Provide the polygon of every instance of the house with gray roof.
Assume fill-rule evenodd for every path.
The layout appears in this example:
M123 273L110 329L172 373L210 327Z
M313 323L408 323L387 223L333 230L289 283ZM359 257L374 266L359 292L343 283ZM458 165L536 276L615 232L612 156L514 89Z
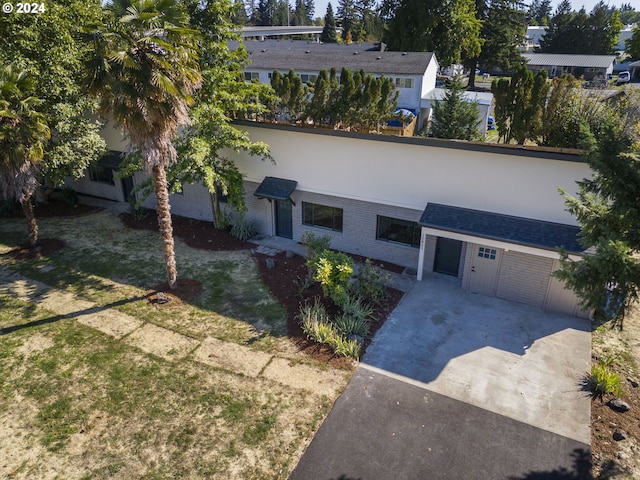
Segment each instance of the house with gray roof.
M285 73L292 69L301 76L304 83L314 83L320 70L335 68L339 71L345 66L354 72L362 70L375 76L383 76L392 78L399 93L398 106L419 115L422 96L434 88L439 67L436 57L432 52L395 52L370 50L371 44L362 45L362 49L358 49L357 45L346 45L341 48L335 45L310 43L301 48L299 44L288 44L265 45L261 42L249 42L245 44L249 54L249 63L245 70L245 79L250 80L256 79L263 83L269 83L273 70Z
M550 78L558 77L564 74L570 74L577 78L584 78L585 80L606 79L611 77L616 60L616 55L588 55L566 54L528 53L523 53L522 56L526 63L527 68L536 73L541 70L546 70Z

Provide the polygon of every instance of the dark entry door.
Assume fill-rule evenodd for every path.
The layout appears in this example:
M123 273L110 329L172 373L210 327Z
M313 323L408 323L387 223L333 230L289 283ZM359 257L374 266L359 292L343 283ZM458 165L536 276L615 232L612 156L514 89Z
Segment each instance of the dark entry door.
M437 238L436 251L434 265L434 271L437 272L456 276L458 275L462 245L462 241L439 237Z
M122 178L121 182L123 190L124 198L127 202L131 200L129 197L130 197L133 191L134 187L134 181L132 176L128 177Z
M276 232L276 236L292 239L292 205L290 201L275 200L275 212Z

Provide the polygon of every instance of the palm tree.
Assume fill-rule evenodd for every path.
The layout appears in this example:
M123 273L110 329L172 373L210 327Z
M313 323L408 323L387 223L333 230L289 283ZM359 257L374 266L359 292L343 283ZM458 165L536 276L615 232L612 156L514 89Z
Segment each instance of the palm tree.
M105 22L92 31L95 55L89 63L89 91L98 98L101 113L115 122L128 139L132 147L140 150L143 170L152 176L156 200L159 229L162 235L168 282L171 289L177 288L177 276L166 172L166 167L176 160L176 152L171 140L180 126L188 123L188 114L194 92L200 87L201 77L198 67L197 31L186 28L188 17L182 5L175 0L114 0L105 6Z
M17 199L21 205L26 219L30 246L35 247L38 240L38 229L33 210L32 199L38 185L37 177L38 169L37 164L42 160L44 153L44 144L50 137L50 131L45 116L34 109L43 102L33 95L35 88L34 79L25 71L15 71L13 67L0 65L0 189L6 199Z

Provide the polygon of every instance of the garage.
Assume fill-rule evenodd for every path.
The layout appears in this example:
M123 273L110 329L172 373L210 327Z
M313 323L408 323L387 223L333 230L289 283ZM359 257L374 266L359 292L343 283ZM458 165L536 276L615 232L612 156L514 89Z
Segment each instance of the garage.
M559 280L552 276L552 272L559 268L558 248L563 248L576 260L583 252L578 238L579 228L575 226L433 203L429 203L422 214L419 224L422 230L421 248L418 269L420 281L424 270L455 275L457 264L460 274L462 288L469 291L538 307L550 311L588 317L588 313L581 310L578 297ZM441 265L449 266L443 269Z

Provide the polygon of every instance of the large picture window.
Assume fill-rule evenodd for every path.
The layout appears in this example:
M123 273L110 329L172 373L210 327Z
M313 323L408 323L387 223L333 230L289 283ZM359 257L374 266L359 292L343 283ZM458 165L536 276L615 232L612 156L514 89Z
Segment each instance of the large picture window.
M412 78L403 78L399 77L395 79L396 87L401 88L413 88L414 86L414 79Z
M377 216L377 223L376 238L380 240L407 245L414 247L420 247L420 236L421 230L419 226L416 222L388 217L382 216Z
M303 224L318 227L325 228L341 232L343 229L343 209L335 207L326 206L307 202L302 202L303 212Z
M91 181L113 185L115 185L114 174L119 168L120 162L121 162L122 152L110 151L100 158L97 162L93 163L89 166L89 177Z

